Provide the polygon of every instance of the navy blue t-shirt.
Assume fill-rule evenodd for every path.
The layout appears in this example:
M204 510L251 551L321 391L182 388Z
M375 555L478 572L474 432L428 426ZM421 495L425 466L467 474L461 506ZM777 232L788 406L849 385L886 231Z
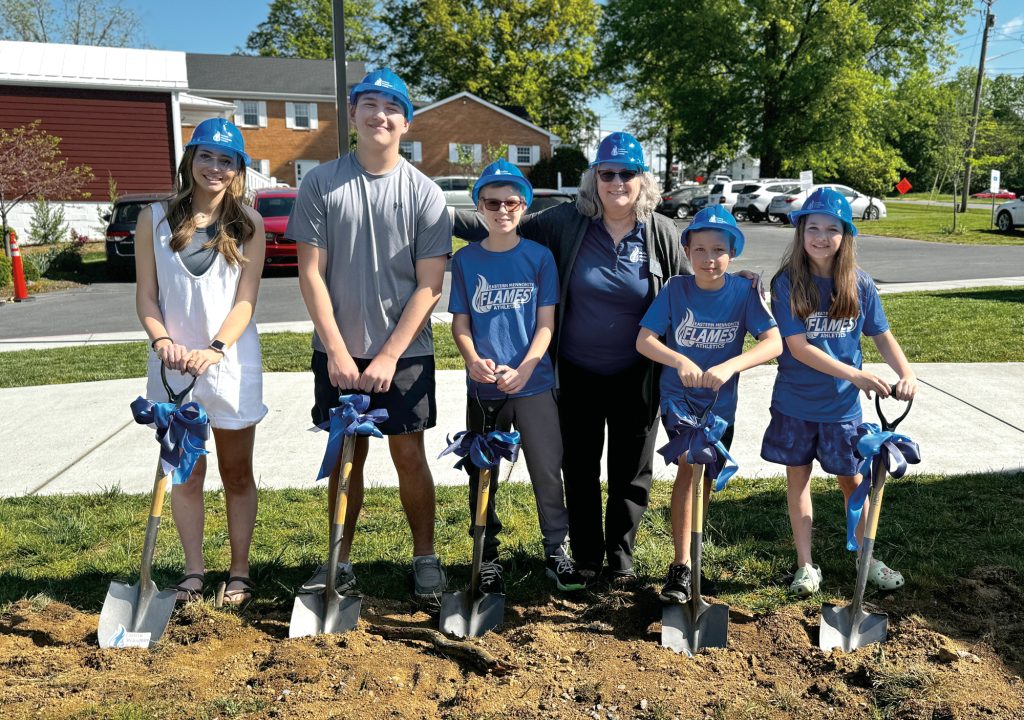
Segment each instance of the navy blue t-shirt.
M663 337L668 348L685 356L704 371L741 354L746 333L756 337L777 325L755 289L747 280L726 274L723 287L714 291L699 289L694 276L676 276L669 279L642 319L641 325ZM688 397L696 409L704 407L716 394L709 388L684 388L675 368L662 365L660 385L662 410L666 410L669 399L685 406L684 400ZM736 374L720 388L714 413L732 425L735 420L739 374Z
M792 314L789 273L781 274L772 286L772 309L783 338L803 333L809 343L840 362L858 369L862 367L861 335L875 336L886 332L889 327L877 290L870 276L858 268L857 279L860 314L854 319L829 319L828 314L833 288L833 279L812 276L818 290L820 300L819 309L803 321ZM859 390L853 383L816 370L795 359L784 341L782 354L778 360L778 371L773 391L772 407L785 415L812 422L851 422L861 417Z
M560 334L559 353L574 364L596 373L610 375L626 370L641 358L636 349L637 326L652 298L648 258L643 237L644 224L640 223L616 245L600 220L590 222L571 272Z
M557 269L551 251L530 240L522 239L513 249L502 252L489 251L480 243L471 243L454 254L452 265L452 279L449 302L449 312L469 315L472 338L477 354L498 364L516 368L524 359L537 329L537 312L540 307L557 305L559 296ZM523 397L537 394L554 388L554 375L550 355L545 352L526 385L521 391L508 397ZM482 399L500 399L506 396L492 383L477 383L469 379L467 371L467 385L470 396L475 396L477 385Z

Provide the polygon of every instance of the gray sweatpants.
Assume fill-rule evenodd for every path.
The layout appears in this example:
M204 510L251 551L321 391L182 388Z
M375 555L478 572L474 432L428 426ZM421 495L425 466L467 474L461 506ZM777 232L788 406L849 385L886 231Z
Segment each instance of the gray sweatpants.
M484 428L484 413L491 415L498 410L494 429L507 431L514 426L521 436L521 452L525 460L535 495L540 527L546 556L559 554L568 534L568 515L565 504L561 473L562 447L557 405L552 391L546 391L535 395L507 400L481 400L471 397L467 398L467 428L481 432ZM499 542L497 537L503 527L495 511L495 500L500 469L491 475L484 549L484 559L491 560L497 559ZM477 494L478 471L474 468L470 475L470 535Z

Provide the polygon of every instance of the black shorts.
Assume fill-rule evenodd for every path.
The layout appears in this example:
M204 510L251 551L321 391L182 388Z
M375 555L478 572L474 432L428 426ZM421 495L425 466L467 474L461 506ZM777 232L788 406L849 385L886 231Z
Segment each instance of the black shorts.
M330 410L339 405L338 398L340 394L359 393L368 394L370 398L370 409L384 409L388 411L389 419L378 426L384 435L397 435L423 431L436 425L437 412L435 393L435 364L433 355L403 358L397 361L396 370L389 389L386 393L367 393L354 389L338 389L331 384L327 367L328 361L326 353L314 350L311 360L311 368L314 374L314 404L311 413L313 423L318 425L328 419ZM361 373L370 365L371 359L353 358Z

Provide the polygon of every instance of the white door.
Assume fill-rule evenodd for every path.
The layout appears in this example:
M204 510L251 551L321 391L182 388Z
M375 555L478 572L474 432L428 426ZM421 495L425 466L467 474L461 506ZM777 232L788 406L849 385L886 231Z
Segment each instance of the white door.
M295 163L296 187L300 186L303 178L306 173L313 168L320 164L318 160L296 160Z

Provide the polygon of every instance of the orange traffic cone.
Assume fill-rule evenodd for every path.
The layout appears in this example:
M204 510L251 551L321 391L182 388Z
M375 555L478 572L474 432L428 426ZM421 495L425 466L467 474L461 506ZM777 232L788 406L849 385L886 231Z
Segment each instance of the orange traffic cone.
M24 273L23 263L15 231L12 229L10 232L10 243L12 266L12 271L14 286L14 298L15 302L21 302L29 299L28 291Z

